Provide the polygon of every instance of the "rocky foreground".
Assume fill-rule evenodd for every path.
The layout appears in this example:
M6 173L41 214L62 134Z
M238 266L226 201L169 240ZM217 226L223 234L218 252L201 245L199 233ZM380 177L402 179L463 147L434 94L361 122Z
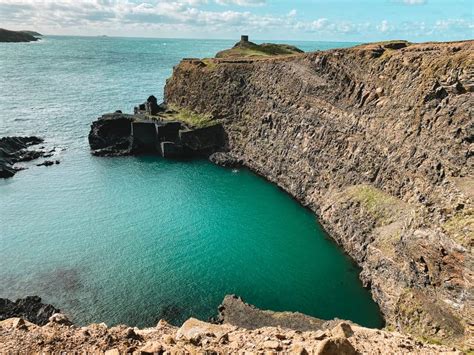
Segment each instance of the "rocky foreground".
M278 185L316 213L327 231L362 268L361 278L381 308L389 328L429 341L456 345L467 350L474 347L473 247L474 243L474 176L473 159L474 125L472 106L474 99L474 41L412 44L401 40L285 57L190 60L184 60L176 67L165 88L165 103L211 116L222 122L227 138L226 146L210 160L229 166L241 163Z
M348 355L365 353L380 354L411 353L415 354L438 353L459 353L453 348L442 346L425 344L411 337L399 333L361 327L352 323L335 320L327 323L298 313L262 311L244 303L241 299L228 295L220 308L220 320L223 324L213 324L190 318L180 327L175 327L162 320L154 327L142 329L125 326L109 327L102 323L82 327L73 325L63 313L53 313L45 325L40 326L21 318L10 318L0 322L0 352L5 353L75 353L80 352L114 354L132 353L137 354L186 353L275 353L280 352L296 354L344 354ZM249 327L242 327L242 322Z

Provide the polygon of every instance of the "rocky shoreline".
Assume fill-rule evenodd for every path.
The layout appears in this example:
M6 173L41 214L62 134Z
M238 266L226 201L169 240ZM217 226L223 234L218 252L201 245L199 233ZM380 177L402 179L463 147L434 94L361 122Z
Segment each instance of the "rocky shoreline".
M31 148L45 142L43 139L35 136L27 137L20 137L14 136L12 137L0 137L0 178L9 178L14 176L19 171L27 169L23 166L19 167L15 164L19 163L32 161L41 158L50 158L54 156L56 152L56 146L51 149L47 149L43 146ZM35 165L38 166L49 166L60 163L58 159L52 160L46 159Z
M353 323L337 320L327 322L297 313L263 311L245 303L237 296L226 296L219 310L220 324L214 324L190 318L178 328L161 319L155 327L141 329L122 325L109 327L103 323L86 326L76 326L62 313L52 313L47 322L33 317L40 301L31 297L17 301L15 307L21 310L16 317L0 320L0 350L9 353L71 353L82 352L104 353L110 355L126 354L201 353L233 353L245 351L251 353L274 353L317 354L323 355L340 354L350 355L364 353L404 353L409 352L413 354L438 353L461 354L453 348L437 345L424 344L411 337L399 333L361 327ZM43 316L56 309L49 305L42 305ZM25 315L24 307L31 309L25 314L31 321L17 317ZM1 300L0 305L13 303L7 300ZM35 324L33 320L41 320L41 325ZM0 307L0 317L5 316Z

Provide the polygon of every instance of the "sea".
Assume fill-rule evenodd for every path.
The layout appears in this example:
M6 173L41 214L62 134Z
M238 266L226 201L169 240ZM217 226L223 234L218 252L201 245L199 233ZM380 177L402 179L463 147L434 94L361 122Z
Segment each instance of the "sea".
M327 235L312 212L304 208L282 190L246 169L227 169L216 166L205 160L173 161L151 156L101 158L90 155L87 137L91 122L104 113L120 110L128 113L151 94L162 100L164 83L182 57L213 57L217 51L233 46L234 40L164 39L138 38L45 36L41 41L32 43L0 43L0 136L38 136L45 139L45 149L54 150L52 159L61 161L57 166L36 166L41 160L22 164L27 168L9 179L0 180L0 297L14 300L29 295L38 295L64 312L77 324L84 325L94 322L104 322L109 325L153 326L162 318L177 326L190 316L205 320L216 315L218 306L226 294L235 294L259 308L277 311L296 311L324 319L348 319L368 327L380 327L383 323L378 307L358 278L360 270ZM309 42L288 42L308 51L351 46L355 43Z

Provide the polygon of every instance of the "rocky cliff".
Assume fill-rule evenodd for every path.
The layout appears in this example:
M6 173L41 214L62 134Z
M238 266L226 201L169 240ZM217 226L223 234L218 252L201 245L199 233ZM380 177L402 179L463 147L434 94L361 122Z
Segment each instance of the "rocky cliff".
M410 44L406 42L386 42L288 57L224 59L182 61L175 69L165 88L165 103L201 114L209 114L222 121L228 138L226 153L215 160L229 164L237 160L276 184L314 211L328 232L362 268L361 278L380 306L389 327L431 341L457 344L466 348L473 347L473 263L474 187L472 151L474 139L474 123L471 113L474 88L474 41L465 42Z

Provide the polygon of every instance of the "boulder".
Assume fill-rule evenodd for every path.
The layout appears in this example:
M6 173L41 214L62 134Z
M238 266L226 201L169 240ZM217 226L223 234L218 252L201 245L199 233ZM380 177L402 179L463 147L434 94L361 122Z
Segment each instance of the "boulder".
M202 338L206 337L210 337L220 339L233 329L233 327L213 324L207 323L194 318L190 318L180 327L175 338L180 339L184 338L189 341L194 342L199 342Z
M358 353L350 342L346 338L338 337L333 337L324 340L319 344L317 348L315 353L319 355L354 355L358 354Z

